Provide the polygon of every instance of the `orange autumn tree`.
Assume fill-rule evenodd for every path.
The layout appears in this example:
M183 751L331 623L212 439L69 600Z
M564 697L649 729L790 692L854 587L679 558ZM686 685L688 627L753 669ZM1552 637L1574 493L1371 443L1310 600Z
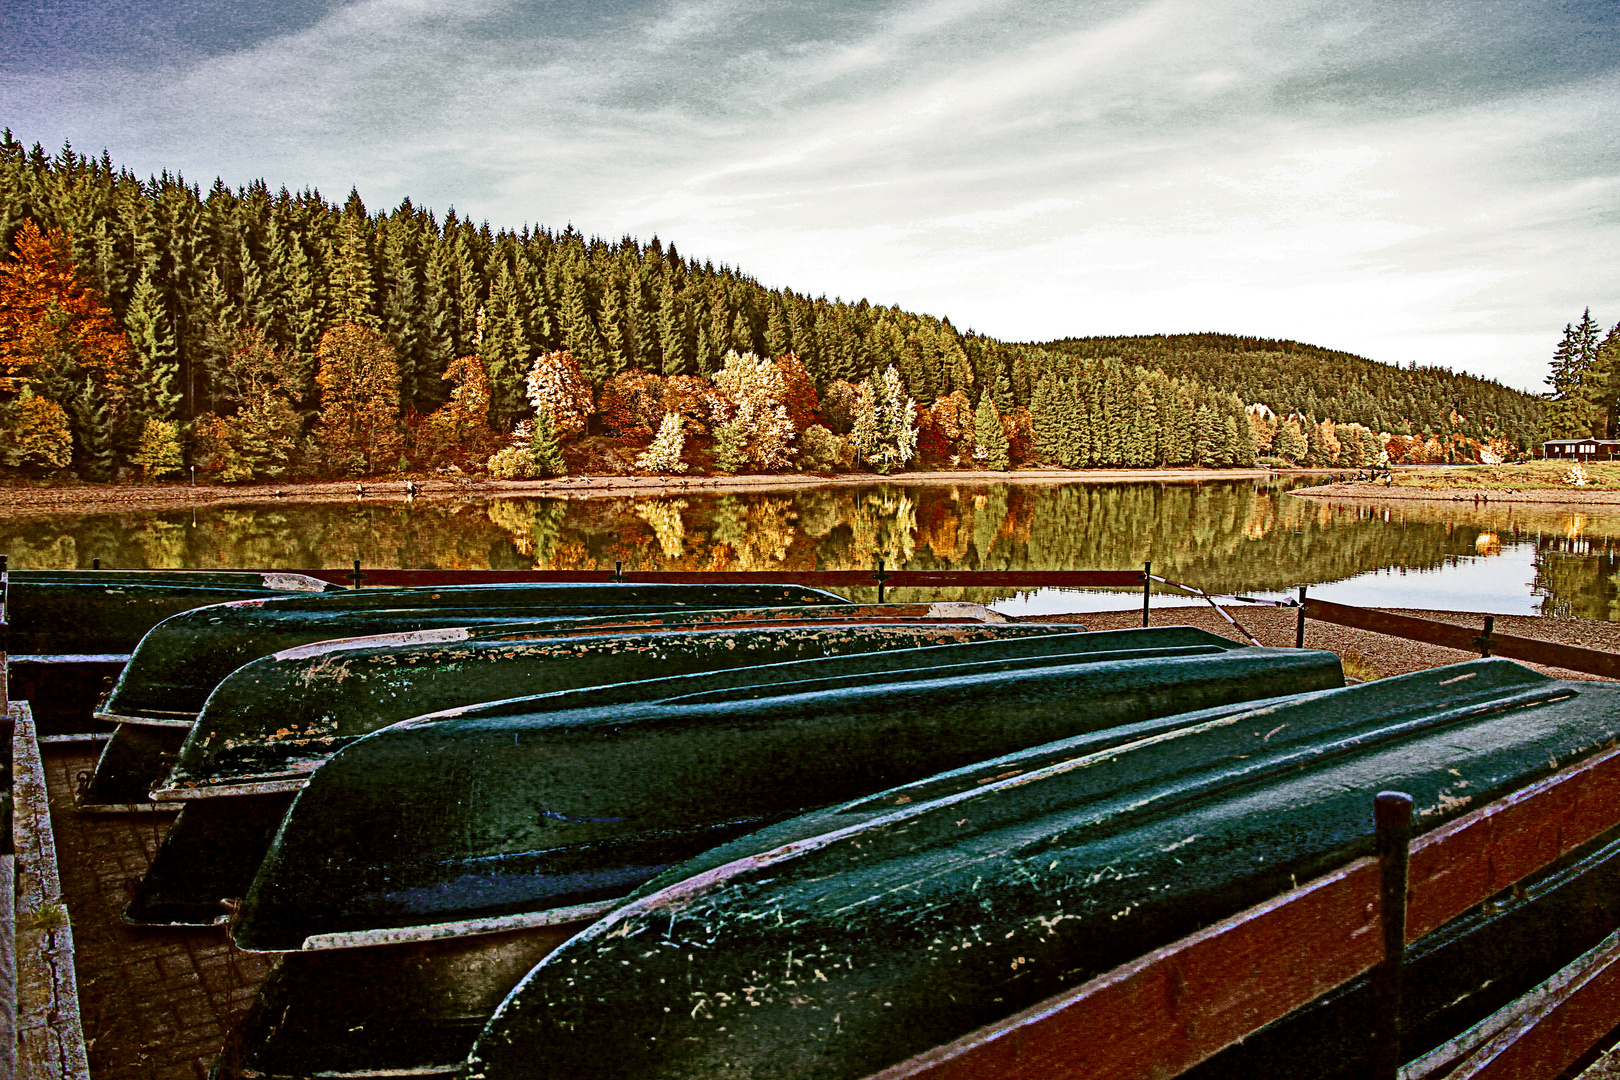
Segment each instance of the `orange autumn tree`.
M67 464L70 439L81 469L91 476L104 476L112 469L112 422L122 408L134 368L131 346L99 294L80 280L70 252L70 237L61 230L41 231L34 222L25 220L14 237L14 259L0 264L0 424L5 436L4 456L15 464L23 441L30 449L21 456L56 465Z
M334 468L350 475L370 475L397 467L402 444L399 422L399 376L395 353L381 334L371 327L355 323L343 323L325 332L319 344L317 383L321 392L321 411L317 431L317 444Z
M442 378L455 383L449 401L427 417L416 449L430 464L444 458L462 466L474 461L481 462L501 447L504 440L488 423L491 389L485 366L477 355L468 355L457 359L448 366Z

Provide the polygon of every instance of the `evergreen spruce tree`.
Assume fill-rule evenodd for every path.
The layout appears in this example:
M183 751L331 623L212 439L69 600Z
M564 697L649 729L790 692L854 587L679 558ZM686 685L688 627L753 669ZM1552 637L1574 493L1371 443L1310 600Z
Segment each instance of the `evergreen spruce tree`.
M542 477L564 476L567 470L549 413L542 409L536 411L533 432L528 449Z
M490 382L490 423L496 430L506 431L524 406L524 380L527 375L532 347L527 338L524 317L510 264L502 259L490 295L488 308L483 314L482 332L476 348Z
M735 473L748 461L746 424L736 421L731 421L715 427L712 451L712 460L715 468L727 473Z
M772 357L781 356L794 351L788 315L785 304L779 294L773 294L767 309L766 338L766 348Z
M137 367L126 417L131 428L130 443L138 441L146 420L172 420L181 396L175 389L178 367L175 343L166 306L149 274L142 273L125 318L126 332L136 357Z
M356 191L352 190L339 224L337 243L331 275L331 294L333 321L338 324L349 323L376 329L382 326L376 312L376 296L370 247L371 231L369 219Z
M112 409L106 397L88 375L69 404L68 411L72 417L76 444L73 460L77 471L83 478L100 481L112 479L114 459L114 419Z
M975 413L975 442L977 449L974 457L986 468L1003 471L1010 469L1009 444L992 395L984 392Z
M684 375L690 372L686 345L685 322L683 306L675 291L672 275L665 274L660 290L658 320L660 349L662 360L662 372L666 375Z

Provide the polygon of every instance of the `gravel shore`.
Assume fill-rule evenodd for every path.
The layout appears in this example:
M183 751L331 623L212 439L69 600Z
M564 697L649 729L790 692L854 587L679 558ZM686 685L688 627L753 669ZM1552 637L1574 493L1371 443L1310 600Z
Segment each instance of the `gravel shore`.
M1343 658L1347 674L1364 679L1381 678L1476 659L1474 653L1440 647L1308 619L1306 627L1305 647L1330 650ZM1620 653L1620 624L1574 619L1508 615L1495 615L1495 632ZM1296 610L1276 607L1228 608L1235 619L1265 646L1292 647L1295 639ZM1164 607L1151 611L1152 626L1191 625L1240 641L1245 639L1209 606L1199 607ZM1038 617L1030 620L1079 623L1092 630L1122 629L1141 626L1140 607L1129 610ZM1398 609L1384 610L1480 629L1485 614ZM1531 664L1532 668L1558 678L1594 681L1615 681L1585 673Z

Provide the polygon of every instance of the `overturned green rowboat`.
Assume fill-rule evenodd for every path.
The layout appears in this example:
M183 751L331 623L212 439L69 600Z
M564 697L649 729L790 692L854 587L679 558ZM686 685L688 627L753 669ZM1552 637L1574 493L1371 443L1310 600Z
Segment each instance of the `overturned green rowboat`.
M726 845L667 873L636 898L551 953L503 1003L477 1043L464 1074L471 1080L566 1077L856 1080L995 1023L1143 954L1372 851L1371 794L1394 787L1416 797L1418 834L1612 744L1620 733L1620 686L1555 681L1507 661L1486 660L1243 710L1224 710L1122 745L1099 747L1091 737L1014 755L787 823ZM1450 1031L1466 1025L1464 1003L1493 993L1481 968L1440 962L1427 1006L1451 1005ZM1508 925L1476 910L1474 945ZM1613 867L1601 847L1582 856Z
M995 642L995 656L1022 656L1064 651L1083 628L1020 623L915 621L932 611L952 617L991 615L976 605L825 607L812 618L788 618L805 608L679 614L655 631L567 623L523 630L426 632L402 643L397 636L319 643L254 661L230 675L210 697L168 780L154 794L160 801L181 800L186 805L125 911L125 921L144 925L212 923L222 915L221 901L243 896L296 789L336 750L373 730L428 712L530 694L626 683L603 692L618 701L668 692L666 679L678 675L725 671L724 685L766 684L790 662L839 656L867 658L842 669L881 672L911 661L920 647ZM98 778L116 753L129 753L166 729L125 724L104 753ZM864 622L846 623L832 615L847 611ZM909 612L913 621L896 620L896 609ZM148 767L162 764L147 754ZM718 674L704 684L721 685Z
M518 917L521 925L570 919L610 906L630 888L693 854L783 816L1052 739L1207 706L1342 684L1337 657L1321 652L1247 648L1187 627L1074 635L1072 653L1006 658L1007 642L980 642L880 654L889 669L875 670L870 657L836 657L765 668L671 679L657 701L642 683L502 702L402 722L349 744L316 771L292 808L242 907L233 932L242 947L274 951L436 935L435 924Z
M251 661L224 679L206 698L202 730L191 736L192 722L131 718L120 724L100 757L81 808L117 808L147 802L148 792L177 766L182 774L167 797L184 799L210 792L245 794L281 789L348 740L395 721L444 708L569 686L592 685L585 672L554 686L553 673L530 662L540 641L579 635L602 635L705 626L728 627L911 621L945 624L1007 622L1005 618L979 604L947 603L904 605L797 604L779 607L627 613L578 619L545 614L519 621L352 637L301 645ZM412 612L388 611L385 618L394 623L413 617ZM620 672L619 678L646 677Z
M98 718L115 722L189 728L212 689L228 674L249 661L289 648L337 638L502 623L534 618L577 618L638 612L816 604L848 604L840 596L793 585L657 585L604 583L598 584L532 584L357 590L306 598L237 601L184 612L153 627L141 640Z

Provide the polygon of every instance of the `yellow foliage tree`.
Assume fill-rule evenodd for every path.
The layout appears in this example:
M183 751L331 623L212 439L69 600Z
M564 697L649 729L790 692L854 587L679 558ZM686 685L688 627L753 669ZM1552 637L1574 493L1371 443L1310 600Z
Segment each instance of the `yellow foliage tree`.
M382 335L370 327L346 322L325 332L318 348L319 371L316 379L321 393L321 411L316 435L322 452L334 468L350 475L369 475L395 466L402 448L398 399L399 376L395 354Z

